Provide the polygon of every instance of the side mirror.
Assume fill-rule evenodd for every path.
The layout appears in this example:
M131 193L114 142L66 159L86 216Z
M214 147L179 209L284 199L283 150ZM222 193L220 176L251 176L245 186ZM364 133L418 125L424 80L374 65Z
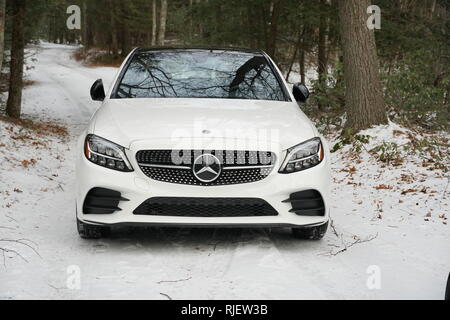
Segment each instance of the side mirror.
M293 94L296 100L303 103L307 100L310 94L309 90L308 89L304 84L300 83L296 83L293 87Z
M95 81L90 90L90 93L92 100L97 101L103 101L105 98L105 93L103 84L102 79L99 79Z

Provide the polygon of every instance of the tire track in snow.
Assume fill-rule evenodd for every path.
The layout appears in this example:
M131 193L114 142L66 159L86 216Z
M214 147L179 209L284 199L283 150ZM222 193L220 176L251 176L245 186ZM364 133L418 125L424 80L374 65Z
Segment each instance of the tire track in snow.
M57 74L60 70L54 68L53 66L58 63L59 59L65 55L61 54L57 54L57 50L62 50L52 48L44 49L40 48L39 51L39 57L40 63L38 63L39 68L34 71L35 74L39 73L42 79L42 73L45 78L49 79L53 87L65 97L72 107L71 110L77 110L79 117L80 123L68 123L75 126L86 125L96 108L95 103L84 102L80 98L80 92L76 92L79 87L73 84L74 79L70 79L71 84L68 84L65 79ZM69 68L69 74L73 72L77 68ZM85 96L89 95L87 90ZM88 78L86 75L84 78Z
M92 115L94 111L93 111L91 107L89 107L85 104L80 101L64 86L52 76L48 73L46 73L46 75L51 81L52 79L53 84L59 88L61 93L64 95L73 107L73 109L77 110L81 116L80 115L81 124L78 124L85 126ZM74 125L73 122L72 125Z
M179 299L192 297L192 287L197 287L206 288L202 291L197 293L204 299L215 299L217 291L222 292L222 291L231 292L232 288L229 281L226 277L228 271L234 263L234 258L236 250L243 236L243 229L228 229L194 228L190 229L180 228L170 232L163 232L162 240L168 243L176 253L177 258L175 260L179 266L176 278L185 278L189 280L172 283L165 283L160 285L161 290L175 299Z
M215 229L210 236L205 232L193 229L183 235L175 234L175 241L168 239L180 250L187 250L190 246L189 242L192 237L205 242L202 247L204 251L199 259L201 263L195 264L188 274L192 279L176 286L178 290L171 292L172 287L166 286L163 291L175 298L188 298L193 285L207 288L202 297L208 299L237 299L251 296L256 299L305 298L317 298L322 299L330 296L314 284L314 278L309 272L305 272L301 266L296 264L278 248L276 244L279 234L274 235L265 229ZM290 238L294 243L295 239Z

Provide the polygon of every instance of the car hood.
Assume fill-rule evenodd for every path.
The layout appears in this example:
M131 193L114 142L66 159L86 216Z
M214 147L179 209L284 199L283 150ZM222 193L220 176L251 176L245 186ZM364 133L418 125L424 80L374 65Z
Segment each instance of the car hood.
M94 133L128 148L132 143L140 141L158 140L177 137L182 138L220 138L228 140L233 139L263 139L277 142L281 148L286 149L318 135L315 128L296 103L290 102L226 99L211 99L155 98L149 99L107 99L94 116Z

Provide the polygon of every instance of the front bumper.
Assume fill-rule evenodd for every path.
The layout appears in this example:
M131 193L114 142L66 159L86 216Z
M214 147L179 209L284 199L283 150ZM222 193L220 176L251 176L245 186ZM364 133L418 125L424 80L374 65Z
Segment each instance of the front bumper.
M301 226L321 224L329 220L329 173L324 162L314 168L293 174L285 175L274 172L262 181L252 183L226 186L208 186L210 187L184 185L160 182L139 176L139 172L123 173L115 171L95 165L82 158L77 170L77 218L87 223L112 225L121 224L183 225L192 226L208 226L212 225L233 226ZM241 197L257 197L266 201L278 212L278 216L238 217L181 217L136 215L132 212L142 203L150 197L170 197L178 197ZM120 202L119 207L123 210L108 214L82 214L83 203L87 193L94 187L100 187L120 191L122 196L130 200ZM319 191L323 198L325 206L325 216L299 216L289 211L292 206L288 203L284 203L291 193L312 189Z
M256 182L232 185L218 186L205 186L187 185L163 182L150 179L142 172L133 159L129 157L135 171L125 173L112 170L97 165L90 162L82 155L78 157L76 166L77 178L77 206L77 218L85 223L107 225L147 225L200 227L205 226L240 227L248 226L273 227L289 226L293 227L319 225L329 221L330 175L329 153L320 164L310 169L290 174L278 174L279 163L265 179ZM224 217L196 217L174 216L137 215L132 212L146 200L153 197L197 197L220 198L259 198L265 200L278 212L278 216ZM84 214L82 209L84 201L88 192L95 187L111 189L120 192L123 197L130 201L120 201L119 206L122 210L109 214ZM292 207L290 203L284 202L293 193L310 189L319 191L323 199L325 210L325 216L301 216L289 211Z

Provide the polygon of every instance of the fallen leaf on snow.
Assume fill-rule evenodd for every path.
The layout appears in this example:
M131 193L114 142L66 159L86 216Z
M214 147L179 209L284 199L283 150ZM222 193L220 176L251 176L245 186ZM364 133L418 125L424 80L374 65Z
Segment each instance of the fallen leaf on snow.
M387 190L393 189L393 187L388 185L383 184L379 184L381 185L375 186L375 189L380 190L382 189Z
M409 189L402 191L401 194L404 195L408 193L413 193L419 191L416 189Z
M23 160L21 163L23 167L27 168L31 165L35 165L37 161L35 159L31 159L29 160Z

